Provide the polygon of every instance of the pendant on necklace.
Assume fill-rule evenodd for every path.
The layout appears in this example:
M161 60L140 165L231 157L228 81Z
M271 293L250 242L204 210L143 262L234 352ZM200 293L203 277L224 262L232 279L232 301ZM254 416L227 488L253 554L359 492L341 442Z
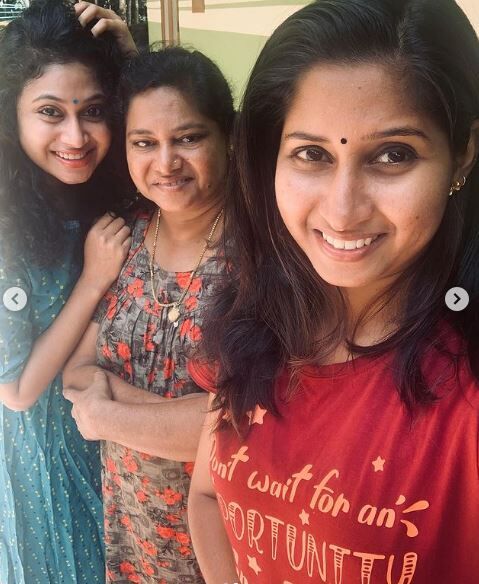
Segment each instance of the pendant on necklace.
M180 315L180 312L178 307L177 306L173 306L168 312L168 320L176 326L177 326L177 321Z

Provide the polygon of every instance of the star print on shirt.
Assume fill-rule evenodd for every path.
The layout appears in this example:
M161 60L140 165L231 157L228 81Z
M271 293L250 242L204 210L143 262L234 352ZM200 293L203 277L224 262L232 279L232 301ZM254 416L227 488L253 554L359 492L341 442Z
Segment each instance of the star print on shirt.
M302 525L309 525L309 513L308 513L303 509L299 516L299 517L301 521Z
M261 573L261 569L258 564L256 558L251 556L247 555L248 560L248 564L250 568L254 571L257 576L260 571Z
M262 425L264 423L263 419L268 410L261 408L257 405L254 410L254 412L250 411L246 413L249 419L249 425L258 424Z
M374 467L374 472L383 471L384 471L384 464L387 461L379 456L372 462L372 464Z

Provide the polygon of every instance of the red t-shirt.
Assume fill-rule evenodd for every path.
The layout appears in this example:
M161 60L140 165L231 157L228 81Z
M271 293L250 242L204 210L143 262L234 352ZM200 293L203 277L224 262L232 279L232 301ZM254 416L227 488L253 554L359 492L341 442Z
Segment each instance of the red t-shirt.
M283 400L289 377L283 375L276 385L280 418L258 408L250 416L250 430L243 443L232 430L217 432L210 458L210 469L225 525L237 562L239 582L253 584L306 584L310 582L337 584L479 584L479 464L478 455L479 387L465 361L461 361L456 375L447 359L435 353L425 359L424 371L428 379L439 383L441 398L436 405L410 418L401 403L393 383L390 355L374 359L360 358L351 363L311 369L301 377L300 387L289 402ZM205 386L205 372L195 367L190 371L198 384Z

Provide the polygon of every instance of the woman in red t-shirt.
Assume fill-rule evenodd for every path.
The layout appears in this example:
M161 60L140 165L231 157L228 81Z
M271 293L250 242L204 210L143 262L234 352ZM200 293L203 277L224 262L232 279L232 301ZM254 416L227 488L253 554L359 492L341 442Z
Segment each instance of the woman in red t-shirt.
M197 459L190 499L190 518L193 541L207 583L301 584L323 582L338 584L474 584L479 576L479 353L479 164L479 42L470 23L453 0L330 0L309 4L276 29L257 61L246 90L235 143L236 185L229 210L241 259L237 275L228 282L205 331L205 358L217 368L193 366L190 371L199 384L214 392Z

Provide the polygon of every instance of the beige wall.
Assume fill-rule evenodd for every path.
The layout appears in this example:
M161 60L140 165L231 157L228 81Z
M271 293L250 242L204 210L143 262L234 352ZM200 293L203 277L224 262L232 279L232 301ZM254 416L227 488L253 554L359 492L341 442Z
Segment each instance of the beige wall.
M229 80L236 98L239 99L251 67L265 42L276 27L294 12L310 2L310 0L205 0L205 13L192 13L192 0L178 0L180 33L180 42L186 46L194 47L206 54L216 62ZM159 41L161 36L161 0L148 0L148 22L150 42Z
M479 35L479 0L457 0L457 3L464 11L475 28ZM453 40L451 38L451 43Z
M228 77L236 97L240 97L251 67L265 42L276 26L291 14L311 0L205 0L206 9L204 13L192 13L192 0L178 0L180 33L180 41L186 45L197 48L211 57ZM161 0L148 0L148 14L150 43L161 39ZM479 0L457 0L475 28L479 32ZM455 42L451 37L450 42Z

